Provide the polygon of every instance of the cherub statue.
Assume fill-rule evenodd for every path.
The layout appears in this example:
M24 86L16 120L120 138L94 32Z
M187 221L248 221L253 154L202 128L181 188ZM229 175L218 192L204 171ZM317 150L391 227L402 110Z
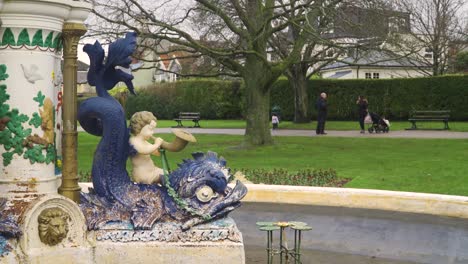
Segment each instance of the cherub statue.
M130 131L131 135L129 141L137 152L138 153L130 158L133 166L132 175L134 181L138 183L148 184L161 183L163 175L163 171L160 167L155 166L151 158L151 154L159 156L159 149L163 141L160 137L157 138L153 136L154 130L157 125L157 119L151 112L145 111L135 113L131 118L130 123ZM155 140L153 144L147 141L151 139Z
M128 129L123 108L108 92L120 81L124 81L130 92L134 93L131 75L120 68L128 69L132 61L130 57L136 50L136 33L132 32L109 44L107 59L103 48L99 42L85 45L84 50L90 56L90 68L88 72L88 83L96 87L97 97L89 98L81 103L78 112L78 118L83 129L93 135L101 137L94 156L92 170L93 189L88 193L81 193L80 207L85 215L89 230L98 230L108 223L130 223L134 230L151 230L157 222L171 222L179 225L183 231L196 225L224 217L240 205L240 200L247 194L247 189L239 180L233 189L227 185L231 176L226 166L226 161L213 152L203 153L198 152L193 154L193 159L186 159L168 175L168 181L162 181L162 185L145 183L152 183L160 181L161 170L155 166L150 157L161 145L169 152L171 147L160 139L152 137L157 120L151 113L143 114L139 113L131 119L131 136ZM179 131L178 141L180 145L176 149L181 149L189 142L196 142L192 135ZM129 177L126 167L127 158L135 153L130 144L138 153L132 158L134 179L140 183L135 184ZM0 220L0 237L4 234ZM154 138L154 143L147 142ZM2 203L0 198L0 210Z

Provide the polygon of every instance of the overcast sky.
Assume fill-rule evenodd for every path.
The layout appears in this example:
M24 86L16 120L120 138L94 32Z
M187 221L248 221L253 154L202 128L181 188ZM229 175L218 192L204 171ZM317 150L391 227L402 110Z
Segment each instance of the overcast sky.
M167 8L172 11L165 10L161 16L174 15L174 10L182 10L188 6L193 4L195 2L192 0L180 0L164 1L168 6ZM83 52L83 44L86 43L94 43L95 39L82 39L80 43L83 43L79 45L78 50L78 59L88 64L89 64L89 59L86 53ZM465 4L460 13L462 16L462 20L464 20L464 25L468 25L468 0L465 0ZM155 4L161 0L151 0L149 1L143 0L142 3L148 3ZM92 13L86 23L92 23L93 16ZM104 48L107 53L107 49L105 46Z
M170 20L176 17L185 15L186 9L194 5L195 1L191 0L140 0L139 2L144 6L146 10L154 10L153 14L154 13L160 14L158 18L164 20ZM82 39L78 48L78 59L88 64L89 64L89 59L86 53L82 50L85 43L94 43L95 39ZM85 23L88 25L91 24L96 24L96 17L91 13ZM102 2L107 4L111 1L117 3L121 2L120 0L93 0L97 2ZM107 53L107 48L105 45L104 48Z

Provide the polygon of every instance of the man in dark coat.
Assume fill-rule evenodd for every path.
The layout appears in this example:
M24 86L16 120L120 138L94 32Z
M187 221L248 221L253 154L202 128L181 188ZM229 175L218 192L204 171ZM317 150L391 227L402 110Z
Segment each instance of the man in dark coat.
M316 108L318 113L316 133L318 135L327 135L324 131L327 114L327 103L326 99L327 97L326 93L322 92L316 103Z

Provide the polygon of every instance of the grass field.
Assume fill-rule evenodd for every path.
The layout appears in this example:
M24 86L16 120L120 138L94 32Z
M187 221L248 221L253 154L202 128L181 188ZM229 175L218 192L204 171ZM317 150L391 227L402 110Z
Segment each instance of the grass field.
M200 123L203 128L245 128L245 120L201 120ZM360 130L359 125L357 121L326 121L326 130ZM280 123L280 129L308 129L315 130L316 125L316 121L306 124L295 124L290 121L285 121ZM468 122L448 122L452 132L453 131L459 131L468 132ZM403 130L412 126L408 121L397 121L393 122L391 121L391 130ZM421 122L417 123L418 127L423 128L441 129L444 126L442 122ZM176 125L176 122L172 120L158 120L158 127L164 128L165 127L170 127ZM187 121L182 123L186 126L193 126L193 122Z
M182 153L168 153L168 158L173 169L183 158L189 158L191 152L213 150L226 158L229 166L235 171L244 168L262 168L266 169L283 168L293 171L303 168L317 169L322 168L334 168L340 177L353 179L344 187L420 192L460 195L468 196L468 150L468 141L451 139L402 139L380 138L344 138L322 137L275 137L275 145L250 149L241 149L237 147L242 141L242 136L215 135L197 135L198 143L189 145ZM90 170L94 151L99 138L83 133L79 133L79 144L78 153L79 170L83 172ZM168 134L159 134L167 141L172 141L173 136ZM155 160L160 166L160 162L156 156Z

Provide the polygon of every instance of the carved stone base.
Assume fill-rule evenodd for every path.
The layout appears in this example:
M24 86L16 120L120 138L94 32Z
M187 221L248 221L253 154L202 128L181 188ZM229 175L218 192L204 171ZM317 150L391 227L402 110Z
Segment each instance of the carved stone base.
M119 243L105 242L103 243L98 243L96 248L95 263L169 263L180 264L184 263L197 264L217 264L221 263L226 264L241 264L245 263L244 248L242 243L226 242L200 242L196 243L192 242L180 243L146 242L139 242Z
M157 223L152 230L133 230L130 225L123 223L113 223L105 225L102 230L87 232L84 218L77 206L70 200L58 195L45 195L21 204L22 213L11 219L18 223L21 233L18 238L0 236L0 263L78 263L82 264L95 263L151 263L230 264L245 264L244 246L242 240L242 235L233 220L229 217L206 224L200 225L183 232L178 224L170 223ZM10 215L12 208L18 208L19 201L9 200L3 203L3 210Z
M29 195L14 197L8 199L0 197L0 227L3 227L0 231L0 263L91 263L92 259L92 245L87 241L85 219L78 206L72 201L62 196L56 195ZM6 229L11 232L5 232Z
M153 230L137 231L125 229L125 225L107 225L108 230L101 230L89 233L96 240L95 255L94 263L187 263L196 264L201 263L205 264L214 263L241 264L245 263L244 247L241 234L237 228L234 221L230 218L224 218L208 224L197 226L185 232L181 231L179 226L169 223L156 225Z

